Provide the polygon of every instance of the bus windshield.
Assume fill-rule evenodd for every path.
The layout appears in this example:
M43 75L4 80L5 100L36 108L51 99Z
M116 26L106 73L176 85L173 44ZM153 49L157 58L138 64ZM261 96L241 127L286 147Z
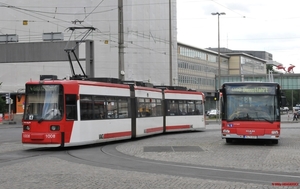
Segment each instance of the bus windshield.
M225 119L229 121L239 120L239 121L243 120L247 121L251 120L252 121L267 121L272 122L280 119L280 114L277 101L274 95L244 95L239 94L235 95L227 95L227 101L226 110L227 114Z
M26 85L26 91L25 110L23 119L26 120L37 120L41 121L46 120L61 120L64 111L63 106L63 95L62 86L60 85Z

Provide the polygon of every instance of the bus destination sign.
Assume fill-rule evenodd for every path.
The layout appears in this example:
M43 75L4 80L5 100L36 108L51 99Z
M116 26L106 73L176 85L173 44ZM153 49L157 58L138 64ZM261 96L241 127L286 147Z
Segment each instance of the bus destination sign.
M246 85L234 86L226 85L226 90L227 94L270 94L271 95L275 94L275 86L258 86Z

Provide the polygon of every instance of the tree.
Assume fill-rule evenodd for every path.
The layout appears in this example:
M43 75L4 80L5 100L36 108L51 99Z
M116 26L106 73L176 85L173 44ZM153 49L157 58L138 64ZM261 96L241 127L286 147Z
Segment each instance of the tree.
M266 73L268 74L270 69L271 72L272 70L273 75L275 73L276 74L277 73L281 73L275 70L274 69L272 64L268 64L270 65L266 65Z
M295 105L300 103L300 90L294 90L288 89L290 90L284 90L283 92L286 97L286 102L287 100L288 105L287 105L290 109L295 106Z

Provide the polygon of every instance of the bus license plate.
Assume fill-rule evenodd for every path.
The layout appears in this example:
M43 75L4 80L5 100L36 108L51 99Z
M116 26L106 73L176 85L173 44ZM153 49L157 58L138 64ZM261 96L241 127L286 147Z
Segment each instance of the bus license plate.
M253 139L257 139L257 136L244 136L244 138Z

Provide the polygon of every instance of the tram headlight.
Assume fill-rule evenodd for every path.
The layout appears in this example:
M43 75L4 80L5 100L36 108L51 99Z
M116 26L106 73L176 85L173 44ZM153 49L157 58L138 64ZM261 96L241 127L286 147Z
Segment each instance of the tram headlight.
M56 125L51 125L50 128L51 131L59 131L60 130L60 126Z
M30 130L30 126L28 125L24 125L23 128L24 131L29 131Z

